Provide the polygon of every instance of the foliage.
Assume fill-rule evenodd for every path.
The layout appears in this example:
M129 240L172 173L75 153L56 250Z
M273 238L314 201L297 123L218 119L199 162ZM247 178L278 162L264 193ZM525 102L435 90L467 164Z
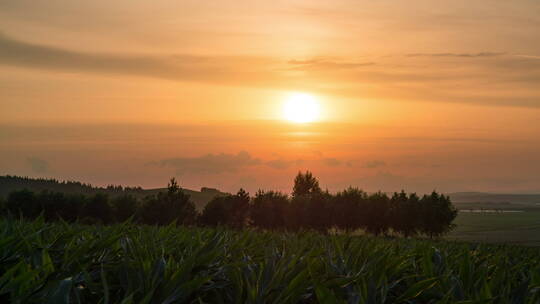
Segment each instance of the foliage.
M338 229L341 229L347 232L356 230L364 227L363 223L367 222L368 217L365 211L367 210L368 198L367 194L363 191L357 188L349 187L349 188L337 193L334 199L332 210L333 221Z
M35 178L23 177L6 175L0 177L0 200L7 199L10 193L24 190L28 190L37 194L46 191L54 193L61 193L67 196L77 195L78 196L83 195L89 197L98 194L106 194L111 200L128 195L138 200L142 200L148 196L156 195L160 192L166 192L167 188L151 189L143 189L140 187L125 187L118 185L110 185L106 187L98 187L85 183L74 181L60 181L55 179ZM216 196L223 196L227 194L215 189L202 187L200 192L187 189L181 189L185 194L190 195L191 199L195 204L198 210L202 210L205 204Z
M242 189L240 189L237 194L220 197L216 197L207 204L203 210L199 222L204 225L211 226L225 225L230 227L239 229L244 227L247 225L249 213L249 205L250 199L249 194Z
M195 223L197 213L196 212L195 206L188 195L181 191L175 179L173 177L168 185L167 193L161 192L154 196L147 197L140 210L140 217L143 223L148 224L152 224L167 225L173 222L177 222L178 224L189 225Z
M76 194L93 195L99 193L104 193L109 195L124 194L137 194L145 192L141 187L124 187L117 185L110 185L104 188L91 186L92 185L75 181L60 181L55 179L35 178L24 177L5 175L7 176L0 176L0 196L3 196L12 192L26 189L37 193L46 190L54 192L60 192L66 194Z
M375 303L379 304L394 303L517 303L532 304L540 302L540 252L538 248L484 245L426 240L377 238L365 236L327 235L305 232L295 234L165 226L160 227L129 224L106 226L89 226L61 223L45 223L42 217L32 222L16 220L0 220L0 301L4 303Z
M181 225L226 226L237 229L245 228L250 226L262 229L295 231L304 230L312 230L324 233L334 230L353 232L360 229L375 235L399 234L405 237L416 236L420 234L437 237L449 232L454 226L453 221L458 213L448 197L435 192L420 199L416 194L396 193L390 198L387 194L380 192L368 194L356 188L349 188L334 195L320 189L319 182L310 172L297 174L292 197L273 191L260 191L252 198L242 188L235 195L217 196L207 204L199 216L189 196L183 192L173 177L170 182L166 192L148 196L142 201L128 194L111 198L107 195L100 193L90 196L72 195L68 196L62 193L46 191L36 194L27 190L12 192L4 204L6 210L2 213L9 213L32 219L43 213L45 220L52 221L61 219L70 222L79 219L88 224L95 223L107 224L124 221L130 218L135 222L154 225L167 225L173 222Z
M457 210L452 205L449 197L433 192L430 196L426 195L420 200L421 210L421 214L423 219L421 228L424 233L429 235L430 237L442 235L450 231L453 227L452 223L457 215Z
M255 227L266 229L278 230L279 229L284 229L286 226L285 217L286 219L286 212L289 206L289 199L287 195L274 191L264 191L260 190L256 194L252 201L250 208L250 214L251 224Z
M319 181L315 178L311 172L307 171L305 173L299 172L295 178L293 190L292 195L294 197L316 194L321 192L321 189L319 185Z
M114 213L114 216L117 221L123 222L130 218L134 216L139 208L137 199L131 195L127 194L114 198L112 201L112 205Z

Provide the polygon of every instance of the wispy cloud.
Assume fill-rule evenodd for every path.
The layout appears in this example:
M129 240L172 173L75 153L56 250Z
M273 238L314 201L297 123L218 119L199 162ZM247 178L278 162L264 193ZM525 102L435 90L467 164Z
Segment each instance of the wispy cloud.
M364 163L363 166L364 168L368 168L370 169L384 167L386 166L386 162L379 160L372 160Z
M339 60L328 59L322 58L315 58L311 59L303 60L298 60L294 59L287 62L291 67L292 70L306 70L310 69L317 70L336 70L353 69L375 65L375 62L359 62Z
M315 57L301 60L263 56L205 56L183 55L136 55L129 53L88 53L21 41L9 37L0 33L0 64L57 71L72 71L90 73L159 78L173 81L206 83L221 85L278 89L283 90L305 90L320 94L377 100L420 101L530 107L540 107L540 94L536 87L540 76L540 62L535 55L514 55L498 52L456 53L418 53L388 58L379 57L376 65L369 57L364 61L356 61L349 58L331 57ZM443 57L449 60L428 60ZM447 89L459 86L460 90ZM431 68L425 69L426 61Z
M60 70L115 74L122 74L130 76L138 76L159 78L172 80L232 84L245 83L249 85L268 85L277 79L264 70L275 63L274 59L266 57L242 56L216 56L170 55L137 55L125 53L95 53L75 51L62 48L25 42L12 38L0 33L0 64L52 70Z
M167 159L160 161L158 165L174 168L178 174L183 174L189 173L194 174L217 174L227 172L235 172L243 168L249 167L261 164L261 160L253 157L247 152L243 151L236 154L228 154L224 153L218 154L209 154L198 157L182 157Z
M506 53L502 52L480 52L478 53L416 53L408 54L405 56L410 57L448 57L469 58L473 58L492 57L496 57L506 55Z

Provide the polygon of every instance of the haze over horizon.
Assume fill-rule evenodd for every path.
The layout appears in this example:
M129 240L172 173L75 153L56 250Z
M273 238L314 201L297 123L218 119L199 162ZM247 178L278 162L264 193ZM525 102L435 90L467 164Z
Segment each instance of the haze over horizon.
M195 189L205 186L233 192L242 187L253 193L260 188L290 191L295 173L308 169L320 178L321 186L333 191L352 185L371 191L464 191L532 193L540 190L540 2L531 0L507 1L359 1L214 1L91 1L0 1L0 174L22 175L84 181L95 185L120 184L148 188L163 187L170 176L176 176L183 187Z

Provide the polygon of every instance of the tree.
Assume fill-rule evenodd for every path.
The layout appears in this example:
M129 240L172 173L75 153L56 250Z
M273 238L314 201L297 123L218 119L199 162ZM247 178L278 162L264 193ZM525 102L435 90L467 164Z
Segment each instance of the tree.
M241 188L237 193L238 194L219 197L216 197L209 202L205 207L199 219L199 222L204 225L214 226L223 225L238 229L245 227L247 225L249 212L249 207L250 198L248 193Z
M228 205L228 225L234 228L240 229L246 226L249 213L249 206L250 198L249 193L242 189L240 189L237 194L233 196Z
M112 200L112 204L114 213L115 220L122 222L126 221L128 219L136 213L138 206L138 202L136 198L131 195L127 194L117 197Z
M448 196L440 195L437 192L433 191L431 195L424 195L420 202L422 215L421 231L431 238L440 236L450 231L456 226L452 224L457 215L457 209L453 206L449 197Z
M140 209L140 217L144 223L148 224L163 225L168 225L174 221L178 224L183 225L190 225L195 223L197 214L194 203L190 200L190 196L183 192L178 185L175 178L171 178L166 192L160 192L156 195L146 197L142 207Z
M229 199L229 196L222 196L214 198L206 204L200 216L199 217L198 221L201 225L208 226L218 226L227 224L227 203Z
M310 171L306 171L305 173L299 172L294 180L294 184L292 196L295 197L317 193L321 193L321 189L319 185L319 182L313 175Z
M253 199L250 209L250 217L253 226L265 229L277 230L277 229L285 229L285 222L286 210L289 204L289 200L287 195L273 191L266 191L259 190Z
M323 192L319 185L319 181L315 178L311 172L307 171L305 173L299 172L295 178L294 183L291 203L288 209L286 220L287 229L297 230L301 228L313 229L322 232L326 232L331 225L330 201L331 195L327 192Z
M359 228L361 228L366 221L365 217L367 198L367 194L363 191L356 188L350 187L338 193L334 196L334 202L332 206L332 221L334 226L347 232L353 231Z
M86 223L92 224L90 223L100 222L104 224L108 224L112 219L112 208L109 202L109 198L106 194L98 193L91 197L86 203L83 209L81 218L82 217Z
M25 190L15 191L10 193L6 203L6 207L9 212L14 215L20 215L26 218L32 219L37 217L42 211L41 206L34 192L24 189Z
M68 202L67 198L63 193L57 192L53 192L45 190L37 195L37 199L40 204L43 211L44 217L46 221L52 221L57 220L64 217L65 210L68 206L67 207Z
M380 191L370 195L368 198L368 203L366 207L366 218L365 227L366 231L376 235L387 234L390 227L389 208L389 204L390 200L386 194Z
M419 233L421 213L418 196L414 193L407 195L403 190L399 193L394 193L390 202L390 214L391 228L396 232L401 234L405 237L413 236Z
M323 192L318 192L305 196L309 199L304 209L307 225L308 228L324 233L326 233L332 226L332 201L333 203L332 195L327 191Z

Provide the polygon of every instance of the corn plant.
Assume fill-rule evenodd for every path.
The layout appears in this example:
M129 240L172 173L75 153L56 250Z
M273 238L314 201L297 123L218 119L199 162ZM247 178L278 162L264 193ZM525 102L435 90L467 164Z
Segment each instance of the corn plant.
M90 226L62 223L46 223L41 219L26 221L7 219L0 221L0 301L4 303L379 303L540 303L540 249L534 248L411 239L399 239L346 235L324 235L311 232L285 233L250 231L236 231L219 228L201 228L179 227L173 224L163 227L134 225L127 223L110 226Z

